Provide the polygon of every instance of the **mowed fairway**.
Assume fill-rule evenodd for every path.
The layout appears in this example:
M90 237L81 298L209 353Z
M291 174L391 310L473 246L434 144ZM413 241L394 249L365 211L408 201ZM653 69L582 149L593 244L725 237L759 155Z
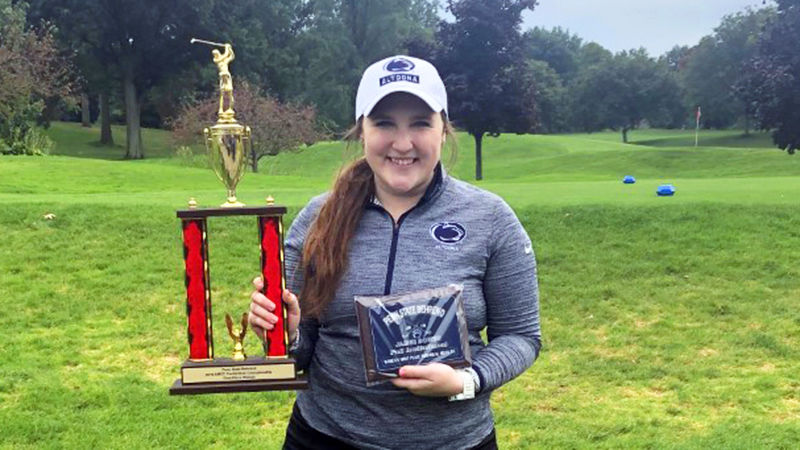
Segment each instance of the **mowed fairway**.
M736 132L703 132L700 147L694 149L692 132L632 131L630 145L621 144L617 133L558 136L505 136L484 140L484 181L476 183L503 196L513 206L533 240L539 263L544 349L532 369L492 394L500 448L796 448L800 443L800 161L773 148L764 134L741 139ZM53 157L0 157L0 447L140 448L149 447L279 448L295 394L286 392L174 397L166 395L187 352L180 229L175 213L191 196L207 207L223 202L224 190L211 171L172 155L165 133L152 131L144 137L156 158L135 162L119 161L124 150L93 147L98 132L59 122L49 131L60 143ZM245 312L258 261L255 219L224 219L210 222L212 278L217 354L230 352L223 315ZM287 224L310 197L325 190L348 153L337 143L322 143L304 151L263 160L260 174L247 173L238 192L245 203L258 204L269 194L290 208ZM461 152L450 172L469 182L474 170L471 136L460 135ZM655 196L660 183L674 183L678 193L669 199ZM253 335L246 340L248 353L259 354ZM636 175L635 185L622 185L623 175Z

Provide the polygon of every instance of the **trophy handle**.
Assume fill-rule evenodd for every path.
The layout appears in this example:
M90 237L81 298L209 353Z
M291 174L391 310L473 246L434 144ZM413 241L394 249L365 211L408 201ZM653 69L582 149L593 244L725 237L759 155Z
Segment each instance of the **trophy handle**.
M243 312L241 320L241 331L239 337L243 340L248 328L248 322L247 317L248 319L248 314Z
M255 171L257 168L258 161L256 160L252 150L252 138L251 129L249 126L245 126L243 134L244 158L246 160L250 159Z
M233 330L233 325L232 320L229 314L227 313L226 312L225 319L227 327L230 337L236 341L237 337Z

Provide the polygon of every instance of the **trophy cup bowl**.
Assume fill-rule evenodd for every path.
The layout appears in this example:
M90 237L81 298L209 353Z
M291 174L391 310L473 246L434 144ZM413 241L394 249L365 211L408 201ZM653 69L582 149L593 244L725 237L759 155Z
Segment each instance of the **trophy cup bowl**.
M247 156L250 152L252 143L250 127L235 123L218 123L213 126L204 130L206 148L208 152L210 165L218 177L224 184L227 190L227 200L221 207L241 207L245 205L237 200L235 191L236 187L244 173Z

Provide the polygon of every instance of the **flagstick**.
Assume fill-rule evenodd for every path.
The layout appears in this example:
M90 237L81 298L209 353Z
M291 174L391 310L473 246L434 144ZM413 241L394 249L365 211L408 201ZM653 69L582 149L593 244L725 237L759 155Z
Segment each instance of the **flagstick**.
M695 147L698 147L698 142L699 128L701 113L701 107L699 106L697 107L696 116L696 122L695 143Z

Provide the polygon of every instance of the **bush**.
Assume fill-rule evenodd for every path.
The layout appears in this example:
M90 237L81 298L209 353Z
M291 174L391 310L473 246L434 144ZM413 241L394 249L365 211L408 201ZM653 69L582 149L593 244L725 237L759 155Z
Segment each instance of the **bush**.
M243 82L236 87L234 108L238 122L251 127L252 133L253 152L248 157L253 171L257 171L258 160L267 155L274 155L286 151L295 151L326 138L326 134L320 130L316 123L316 112L313 107L290 103L283 103L261 92L259 88L247 82ZM185 107L178 116L170 122L173 133L173 138L178 145L189 145L202 143L202 130L216 123L219 104L217 95L195 104Z
M20 127L14 127L6 138L0 137L0 154L13 155L34 155L39 156L49 154L55 146L54 142L48 137L33 127L26 130Z
M29 124L40 121L46 105L60 99L69 98L74 84L72 68L69 61L59 54L55 44L53 25L44 22L37 28L26 28L25 21L27 10L27 4L23 2L13 2L9 0L0 0L0 60L2 64L0 71L0 141L0 154L28 154L39 155L48 153L54 147L52 142Z

